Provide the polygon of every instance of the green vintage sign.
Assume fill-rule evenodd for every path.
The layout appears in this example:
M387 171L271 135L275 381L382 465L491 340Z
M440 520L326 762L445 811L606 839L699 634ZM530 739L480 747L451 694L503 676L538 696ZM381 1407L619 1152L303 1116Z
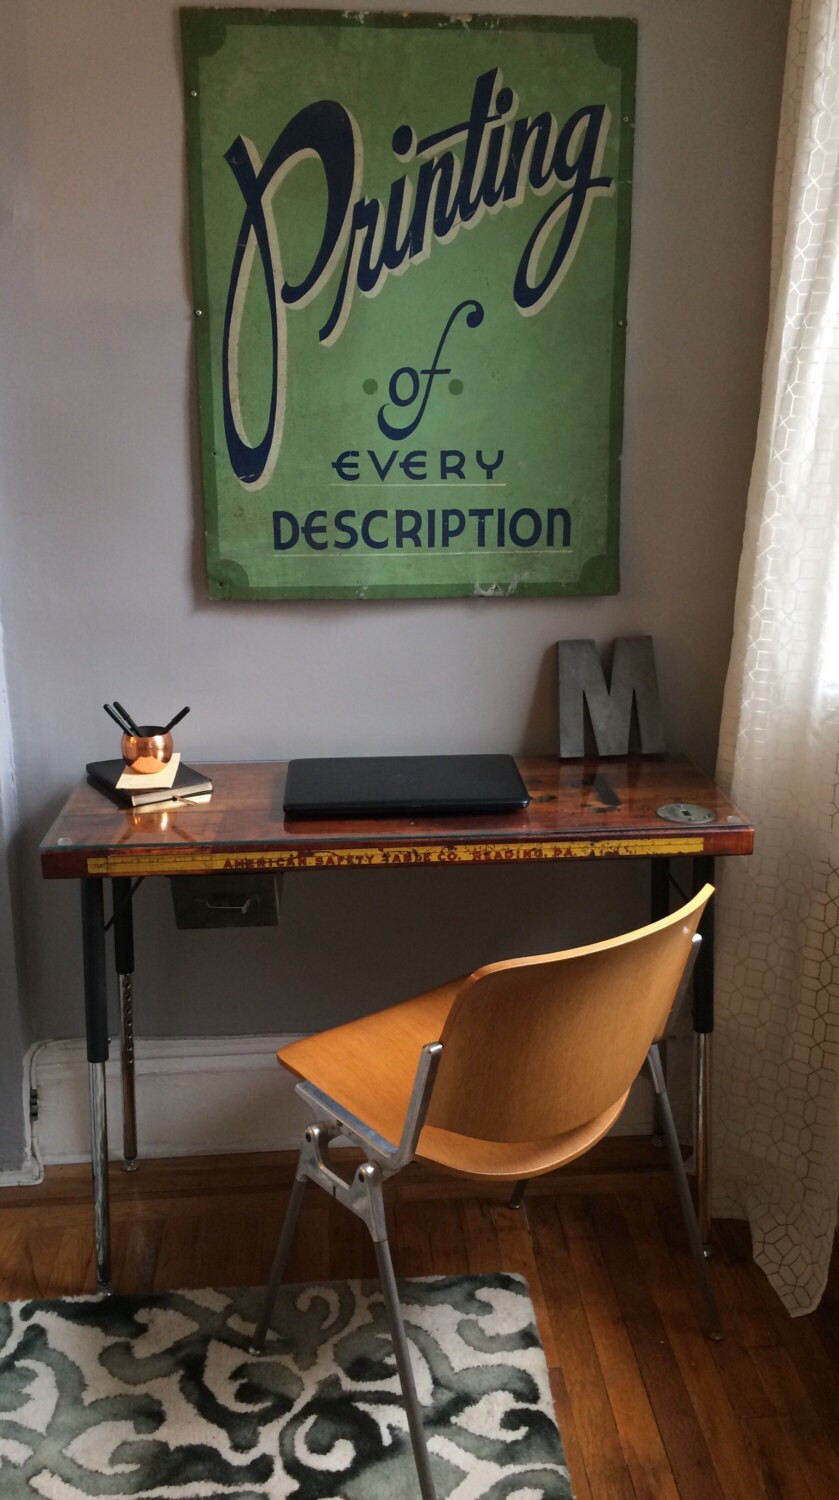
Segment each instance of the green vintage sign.
M192 241L209 588L215 598L301 598L610 593L618 589L618 515L634 88L635 24L625 20L408 16L362 13L185 10L182 14Z

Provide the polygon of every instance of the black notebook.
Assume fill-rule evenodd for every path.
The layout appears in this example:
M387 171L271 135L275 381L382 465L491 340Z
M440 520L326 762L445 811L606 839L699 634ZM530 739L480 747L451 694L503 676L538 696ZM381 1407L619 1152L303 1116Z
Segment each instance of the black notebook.
M211 792L213 783L207 776L181 762L173 781L169 787L162 786L148 789L118 789L116 784L125 769L125 764L122 758L88 763L86 769L90 783L110 796L121 805L127 807L142 807L179 798L187 798Z
M508 812L518 810L528 805L529 797L513 757L499 754L324 758L296 759L289 763L283 808L287 818L396 817L420 814L425 816Z

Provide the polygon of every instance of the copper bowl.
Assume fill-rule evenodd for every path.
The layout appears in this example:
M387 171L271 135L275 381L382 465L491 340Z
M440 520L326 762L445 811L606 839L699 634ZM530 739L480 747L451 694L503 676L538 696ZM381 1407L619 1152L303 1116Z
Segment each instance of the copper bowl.
M157 772L170 760L173 752L173 735L168 732L164 733L159 726L140 726L140 735L123 734L121 743L122 753L127 766L134 772L144 774Z

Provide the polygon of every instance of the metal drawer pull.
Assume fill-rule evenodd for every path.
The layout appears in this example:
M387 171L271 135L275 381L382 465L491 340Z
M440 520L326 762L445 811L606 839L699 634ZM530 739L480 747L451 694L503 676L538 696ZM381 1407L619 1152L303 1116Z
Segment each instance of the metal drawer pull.
M214 902L206 899L202 903L208 910L215 911L234 911L244 915L248 912L252 905L259 903L259 897L251 894L243 904Z

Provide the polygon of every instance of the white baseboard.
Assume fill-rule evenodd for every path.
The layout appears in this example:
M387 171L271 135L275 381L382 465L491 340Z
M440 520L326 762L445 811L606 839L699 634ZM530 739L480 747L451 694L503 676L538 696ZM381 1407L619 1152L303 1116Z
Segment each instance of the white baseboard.
M277 1064L276 1050L298 1038L289 1035L247 1037L141 1038L135 1042L136 1109L139 1156L148 1158L291 1149L297 1145L309 1113L294 1092L294 1078ZM38 1095L38 1116L35 1129L40 1157L46 1165L89 1159L88 1068L83 1040L43 1043L34 1060L33 1083ZM109 1156L122 1156L122 1107L119 1050L115 1045L106 1068L108 1111Z
M33 1086L34 1063L41 1045L37 1043L29 1047L23 1059L22 1074L22 1085L23 1095L22 1108L25 1135L23 1160L19 1168L0 1171L0 1188L13 1186L30 1185L41 1182L43 1178L43 1165L34 1131L31 1110L31 1090Z
M136 1105L139 1156L149 1158L294 1149L310 1114L294 1092L294 1079L276 1063L275 1051L298 1038L290 1035L237 1037L141 1038L135 1042ZM38 1092L38 1116L33 1128L34 1159L49 1165L89 1159L88 1078L85 1045L80 1039L40 1043L32 1058L32 1085ZM119 1052L115 1045L107 1067L109 1154L116 1159L122 1155L122 1107ZM648 1133L652 1123L652 1089L640 1078L612 1134L628 1135Z

